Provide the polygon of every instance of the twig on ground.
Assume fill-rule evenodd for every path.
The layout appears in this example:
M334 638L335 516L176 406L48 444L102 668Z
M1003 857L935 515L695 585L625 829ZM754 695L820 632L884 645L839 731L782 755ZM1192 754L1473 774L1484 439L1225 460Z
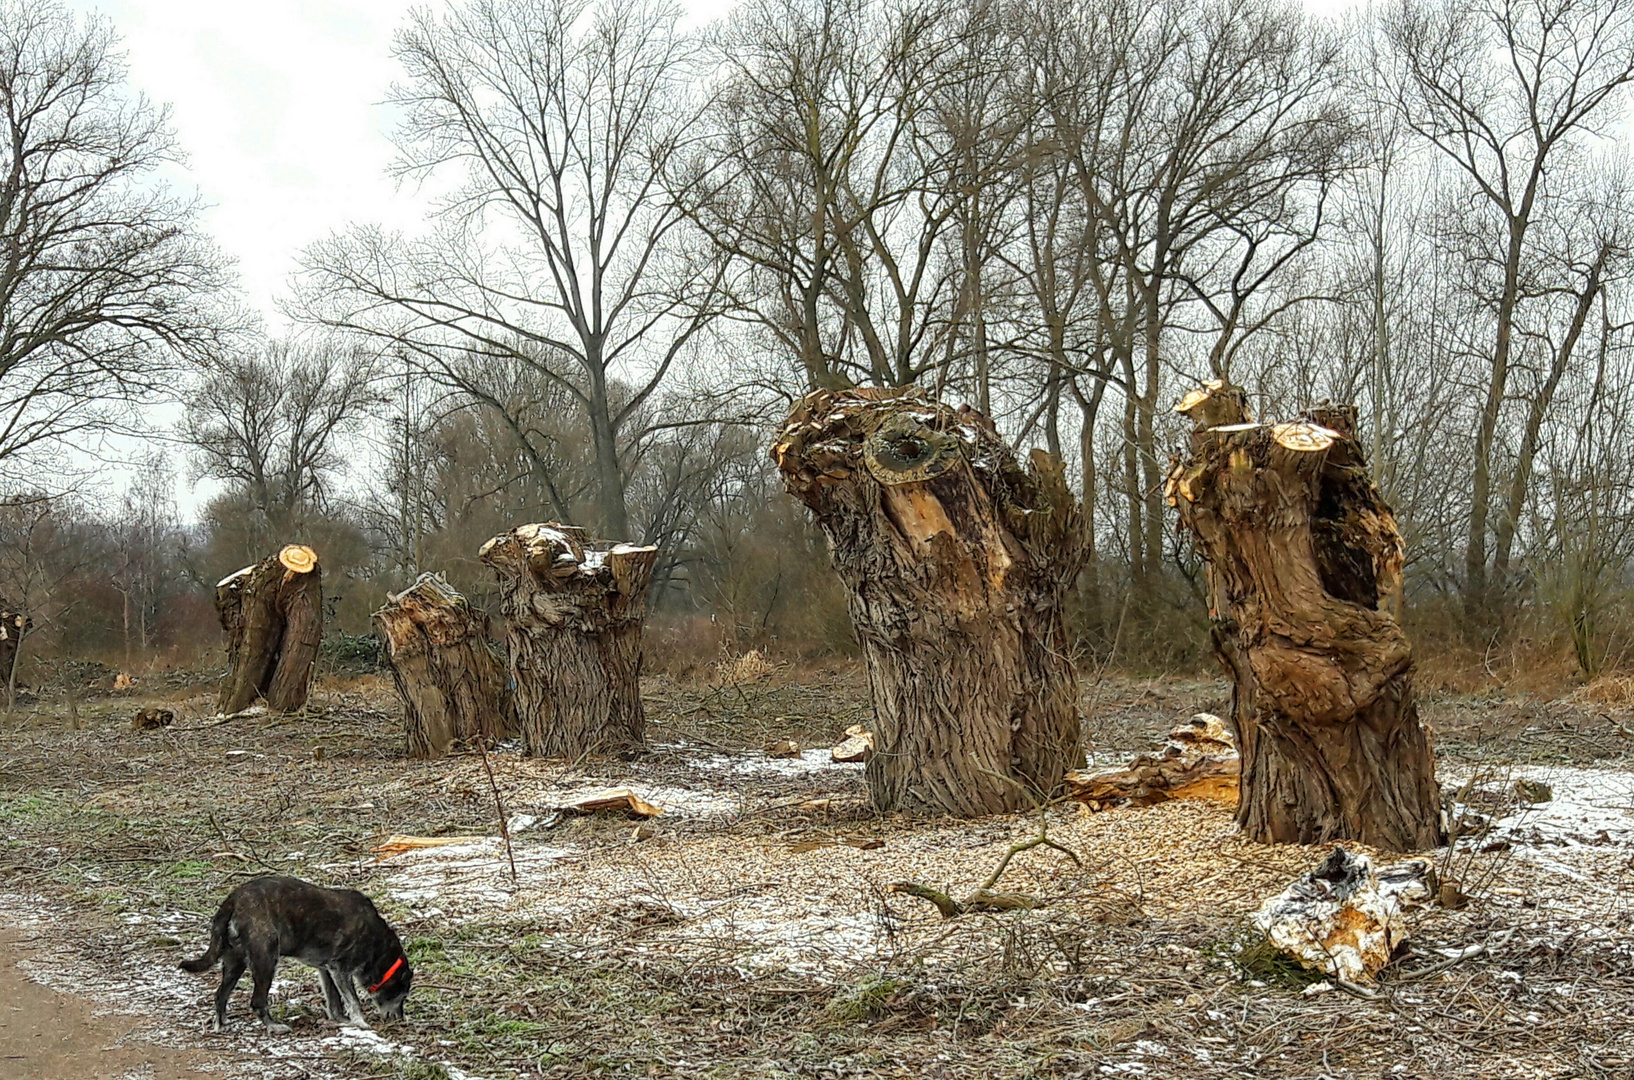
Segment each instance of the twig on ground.
M498 813L500 831L506 849L513 885L518 884L518 875L514 859L514 853L509 833L506 813L486 750L484 739L480 736L475 740L481 753L481 758L488 777Z

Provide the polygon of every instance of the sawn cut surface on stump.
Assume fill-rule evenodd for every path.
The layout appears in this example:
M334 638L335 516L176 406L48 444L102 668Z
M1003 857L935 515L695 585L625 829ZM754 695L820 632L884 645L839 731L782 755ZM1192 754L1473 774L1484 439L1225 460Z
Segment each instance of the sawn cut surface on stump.
M640 692L641 640L647 591L658 549L611 542L588 543L581 528L550 523L523 525L489 540L478 556L495 571L502 589L502 610L507 620L514 714L530 753L540 756L577 758L589 754L610 754L645 748L645 714Z
M510 734L504 663L490 642L488 618L439 575L422 574L411 587L391 596L372 618L397 688L405 703L405 739L407 755L416 758L442 757L454 741L476 738L499 739Z
M1265 842L1315 843L1347 838L1395 851L1427 850L1443 841L1440 798L1430 740L1414 704L1412 650L1395 616L1404 550L1392 515L1369 478L1361 447L1354 436L1355 410L1348 407L1320 407L1298 421L1273 425L1250 423L1242 390L1216 383L1190 394L1179 408L1195 421L1189 455L1169 473L1168 494L1207 565L1213 648L1233 680L1232 724L1242 760L1238 821L1248 837Z
M219 619L226 634L230 671L218 701L221 713L234 713L263 700L272 711L287 713L300 709L307 701L322 636L323 613L321 571L315 551L303 545L287 545L278 554L238 571L217 583L215 604Z
M850 611L862 644L876 715L873 751L864 771L877 808L973 816L1022 810L1059 792L1065 773L1081 757L1077 687L1061 615L1062 598L1083 562L1081 517L1058 462L1038 450L1024 468L981 413L942 405L906 390L815 391L794 408L770 451L790 492L811 509L827 537L836 567L848 590Z

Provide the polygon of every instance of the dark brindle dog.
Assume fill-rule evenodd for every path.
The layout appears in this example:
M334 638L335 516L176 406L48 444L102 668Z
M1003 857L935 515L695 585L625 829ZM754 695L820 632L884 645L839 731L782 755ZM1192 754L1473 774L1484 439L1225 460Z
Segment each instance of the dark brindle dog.
M360 991L370 996L388 1021L400 1020L413 976L399 937L361 891L323 888L288 876L264 876L243 883L227 896L213 919L209 947L201 957L178 965L184 970L198 974L222 963L222 980L215 997L214 1031L224 1030L227 1004L247 965L252 976L251 1008L271 1033L287 1033L290 1029L271 1020L267 996L280 958L289 955L318 970L328 1018L352 1026L367 1027L360 1000Z

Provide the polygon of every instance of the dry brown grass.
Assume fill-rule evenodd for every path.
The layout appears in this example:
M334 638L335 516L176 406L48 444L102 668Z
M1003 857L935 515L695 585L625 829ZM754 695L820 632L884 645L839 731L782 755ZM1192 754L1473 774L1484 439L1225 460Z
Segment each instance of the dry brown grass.
M1598 677L1576 691L1573 695L1574 699L1598 705L1625 706L1634 705L1634 676L1611 674Z

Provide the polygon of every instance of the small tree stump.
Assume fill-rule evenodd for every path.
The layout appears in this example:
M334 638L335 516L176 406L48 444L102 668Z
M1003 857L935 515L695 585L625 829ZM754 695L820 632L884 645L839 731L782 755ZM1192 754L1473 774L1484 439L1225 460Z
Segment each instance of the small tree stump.
M439 575L427 573L402 592L389 596L386 604L373 614L373 621L398 690L405 703L406 753L413 758L441 758L454 740L496 739L508 736L506 681L502 662L491 645L487 614L475 609Z
M316 552L303 545L287 545L277 555L240 570L217 583L215 606L227 640L230 674L218 700L221 713L237 712L263 699L274 712L288 713L300 709L307 702L321 640L323 615L321 573Z
M1081 758L1077 682L1062 621L1062 601L1082 562L1085 549L1080 513L1058 461L1038 450L1024 469L987 418L967 407L956 410L906 390L859 389L810 393L789 415L771 451L789 491L811 509L827 537L836 568L849 591L849 611L862 644L876 714L873 751L864 772L876 808L974 816L1026 809L1060 792L1065 772Z
M590 754L618 753L645 748L645 718L639 683L642 658L641 638L646 596L658 548L608 542L587 543L582 528L550 523L522 525L485 543L478 556L495 571L502 589L502 611L507 619L514 716L530 753L540 756L577 758Z
M1168 496L1206 563L1214 651L1233 679L1232 725L1242 759L1237 819L1247 837L1263 842L1316 843L1348 838L1390 850L1424 850L1443 843L1440 797L1430 739L1418 716L1412 688L1412 650L1394 615L1404 551L1391 513L1369 478L1361 446L1354 436L1355 408L1323 406L1295 422L1270 425L1249 423L1243 391L1215 383L1186 397L1178 408L1196 423L1189 455L1169 473Z
M8 686L13 675L22 641L26 638L33 628L32 619L20 612L10 610L0 603L0 687Z

